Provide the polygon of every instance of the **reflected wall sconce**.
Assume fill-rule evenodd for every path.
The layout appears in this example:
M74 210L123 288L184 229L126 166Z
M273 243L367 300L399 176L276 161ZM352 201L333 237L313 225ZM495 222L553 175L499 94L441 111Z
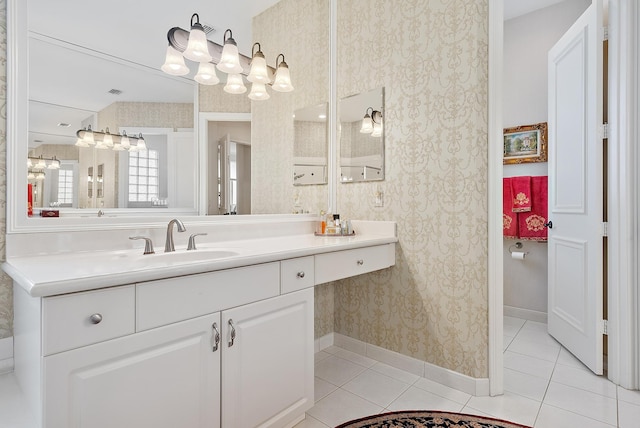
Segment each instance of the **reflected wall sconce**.
M160 69L169 75L183 76L189 73L189 69L186 65L184 59L199 63L198 71L194 78L199 83L205 85L214 85L221 82L215 70L228 74L224 91L233 94L244 94L247 90L243 81L243 74L252 85L249 98L253 100L265 100L271 98L266 88L269 84L275 92L290 92L294 90L291 80L289 69L283 54L277 55L275 68L268 66L264 55L261 50L260 43L253 43L251 58L240 54L230 29L226 30L223 37L223 46L207 39L203 26L199 23L199 15L195 12L191 18L191 31L187 31L178 27L174 27L169 30L167 36L169 45L166 52L165 62Z
M128 151L132 152L139 151L146 151L147 149L145 141L141 133L137 136L128 136L124 130L122 134L110 134L108 126L105 131L93 131L89 125L86 129L76 131L77 139L75 146L80 147L94 147L97 149L106 150L110 149L116 151Z
M50 158L47 158L42 155L38 157L28 157L27 164L29 171L37 172L46 169L60 169L60 161L54 156Z
M369 106L363 119L360 131L361 133L370 134L374 137L382 137L382 113L378 111Z

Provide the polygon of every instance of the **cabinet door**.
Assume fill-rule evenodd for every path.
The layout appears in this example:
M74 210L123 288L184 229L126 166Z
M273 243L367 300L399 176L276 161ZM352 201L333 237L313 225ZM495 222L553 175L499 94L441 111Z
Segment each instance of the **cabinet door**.
M50 356L44 358L44 416L46 428L130 428L220 427L220 362L221 348L214 351L215 339L214 322L219 330L221 316L217 313Z
M282 427L302 416L314 404L313 389L313 342L314 338L313 287L223 312L224 340L224 351L222 355L222 424L224 428Z

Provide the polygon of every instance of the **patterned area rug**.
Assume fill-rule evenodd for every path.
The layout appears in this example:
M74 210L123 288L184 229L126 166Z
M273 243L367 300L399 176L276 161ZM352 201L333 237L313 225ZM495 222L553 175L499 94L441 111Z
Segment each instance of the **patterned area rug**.
M337 428L427 428L453 427L474 428L530 428L523 425L501 420L465 414L454 413L435 411L401 411L375 415L351 421L338 426Z

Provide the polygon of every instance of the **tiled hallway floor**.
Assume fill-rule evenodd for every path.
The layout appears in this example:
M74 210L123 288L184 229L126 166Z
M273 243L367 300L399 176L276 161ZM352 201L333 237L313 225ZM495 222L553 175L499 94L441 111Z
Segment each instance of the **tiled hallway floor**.
M504 317L504 395L496 397L475 397L337 347L332 347L316 353L315 405L296 428L319 428L332 427L351 419L382 412L409 409L424 409L452 411L490 416L540 428L636 428L640 427L640 392L626 390L613 384L606 379L594 375L546 333L546 324Z

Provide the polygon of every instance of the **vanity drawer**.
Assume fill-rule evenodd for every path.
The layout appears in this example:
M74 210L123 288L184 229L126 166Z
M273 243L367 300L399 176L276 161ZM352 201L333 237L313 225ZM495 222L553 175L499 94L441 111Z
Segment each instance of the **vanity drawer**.
M314 256L308 256L294 259L284 260L281 263L281 293L283 294L314 286Z
M376 246L340 251L331 253L319 254L315 256L315 284L320 284L362 274L389 267L395 264L395 244L385 244Z
M280 287L280 262L264 264L179 277L136 284L136 330L141 331L189 319L272 297L278 296Z
M135 288L131 285L99 290L44 298L42 306L43 355L48 355L135 333Z

